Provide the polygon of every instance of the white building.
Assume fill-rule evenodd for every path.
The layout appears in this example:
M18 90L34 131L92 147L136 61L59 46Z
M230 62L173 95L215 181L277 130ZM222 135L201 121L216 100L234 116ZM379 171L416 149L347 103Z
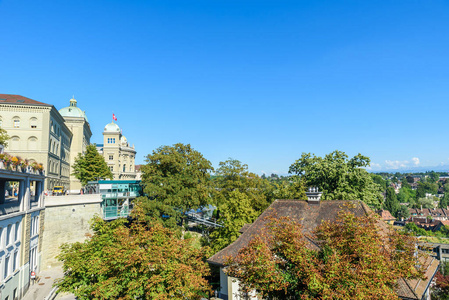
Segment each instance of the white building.
M113 175L113 180L136 180L137 174L135 168L135 159L136 151L133 144L132 148L116 123L112 122L105 126L103 133L104 138L103 140L103 144L97 144L97 149L104 158Z
M39 272L42 249L42 235L44 216L44 206L43 193L45 176L29 170L26 172L11 171L0 168L0 299L4 300L21 299L29 287L30 283L31 271ZM19 183L19 191L17 196L4 196L12 182Z

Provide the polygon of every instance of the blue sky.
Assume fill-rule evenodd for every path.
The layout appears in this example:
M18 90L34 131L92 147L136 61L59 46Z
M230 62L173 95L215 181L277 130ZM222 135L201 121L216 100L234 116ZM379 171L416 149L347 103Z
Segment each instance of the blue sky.
M251 171L258 173L286 173L289 167L304 151L322 155L337 149L352 155L361 153L371 158L374 170L449 165L449 141L447 137L446 122L449 105L449 1L261 1L204 0L186 1L81 1L36 1L0 0L0 93L18 94L62 108L67 106L72 95L78 100L78 106L87 113L93 133L92 142L101 143L103 126L110 122L112 113L116 114L123 133L138 151L137 162L143 164L145 156L161 145L169 145L179 142L191 144L216 166L230 156L248 164Z

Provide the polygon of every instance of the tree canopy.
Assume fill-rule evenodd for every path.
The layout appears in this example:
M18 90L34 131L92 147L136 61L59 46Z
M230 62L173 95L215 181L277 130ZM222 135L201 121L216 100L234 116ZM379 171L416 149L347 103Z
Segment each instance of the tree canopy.
M371 160L367 157L359 154L350 159L346 153L337 150L323 157L318 157L313 154L307 153L303 153L300 159L296 160L290 167L289 172L305 178L306 185L310 187L318 187L323 193L322 200L361 200L370 205L376 207L380 207L383 200L380 186L374 182L371 176L364 168L369 166Z
M10 136L8 135L6 130L2 128L0 128L0 145L5 146L3 147L7 147L8 145L8 141L10 138Z
M135 208L134 216L138 218L128 225L125 219L120 219L110 222L106 222L99 218L95 218L92 227L94 231L94 235L83 243L66 244L62 246L62 251L58 258L63 262L64 277L55 283L61 291L73 293L79 300L108 299L120 299L124 300L145 299L198 299L207 296L210 288L205 278L210 273L205 261L208 255L206 250L199 250L191 246L190 240L178 238L175 232L162 226L159 222L150 223L140 222L143 213L139 208Z
M256 219L259 214L252 208L250 200L247 195L237 190L230 193L226 202L220 206L220 216L219 221L223 226L222 228L218 228L210 234L210 245L214 252L217 252L235 241L240 235L239 230L246 224L251 224Z
M325 222L315 229L314 236L305 237L300 224L288 218L272 219L269 231L253 238L247 247L240 250L237 256L229 261L227 274L240 280L244 291L254 290L271 299L379 299L379 294L384 299L397 299L395 288L398 278L423 278L423 272L415 268L417 261L415 254L415 239L392 231L387 235L378 227L377 218L373 216L356 217L347 211L341 214L335 222ZM308 238L317 241L318 251L309 248Z
M386 198L384 204L385 209L387 209L392 215L397 217L397 214L399 210L400 206L399 202L397 199L397 197L395 191L393 187L388 187L386 191Z
M235 159L229 158L228 160L219 163L219 168L216 170L214 182L217 191L214 196L216 205L219 207L226 202L233 191L237 191L246 194L254 210L260 213L269 205L266 195L266 190L272 188L268 181L261 178L257 175L248 171L248 166Z
M192 148L190 144L183 144L179 143L172 146L161 146L146 158L146 165L142 166L142 180L143 190L146 197L140 199L141 204L147 214L164 222L169 226L173 226L178 222L183 219L184 213L192 209L196 209L210 203L210 195L212 192L210 173L213 169L209 160L205 159L201 153Z
M73 175L81 181L82 185L86 185L88 181L93 181L107 178L112 179L113 177L111 170L108 167L105 161L103 156L99 154L96 148L96 144L92 144L87 146L84 155L80 153L78 155L75 159L75 163L73 165Z

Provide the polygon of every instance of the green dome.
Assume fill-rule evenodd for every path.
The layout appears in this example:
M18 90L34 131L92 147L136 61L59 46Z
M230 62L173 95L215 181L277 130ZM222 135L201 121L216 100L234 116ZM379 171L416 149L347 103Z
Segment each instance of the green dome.
M120 132L120 129L118 125L112 122L108 124L107 124L104 129L104 132Z
M70 101L70 106L60 109L59 112L63 117L84 117L85 120L88 121L87 117L84 111L77 107L77 102L73 97Z

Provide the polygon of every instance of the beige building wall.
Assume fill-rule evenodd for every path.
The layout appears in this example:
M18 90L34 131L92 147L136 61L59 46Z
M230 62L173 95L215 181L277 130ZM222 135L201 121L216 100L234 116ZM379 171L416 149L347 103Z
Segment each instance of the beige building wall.
M135 168L135 160L136 152L134 146L130 147L126 137L122 133L120 127L115 123L113 122L106 125L103 134L103 145L97 145L97 148L100 154L102 154L105 160L112 172L115 180L136 180L137 176Z
M70 165L70 190L73 192L79 192L82 187L81 182L73 175L73 166L75 162L76 157L80 154L84 154L86 150L87 145L89 145L92 134L86 115L84 111L77 107L77 102L73 97L70 101L69 106L61 109L60 108L59 113L63 116L66 125L72 133L72 138L70 148L70 157L69 161Z
M5 129L10 137L8 145L4 150L9 154L33 161L43 164L45 172L48 177L45 183L45 189L51 189L55 186L59 185L69 188L70 182L69 178L70 170L70 145L72 138L72 133L65 124L63 119L54 106L36 101L22 96L0 94L0 126Z

